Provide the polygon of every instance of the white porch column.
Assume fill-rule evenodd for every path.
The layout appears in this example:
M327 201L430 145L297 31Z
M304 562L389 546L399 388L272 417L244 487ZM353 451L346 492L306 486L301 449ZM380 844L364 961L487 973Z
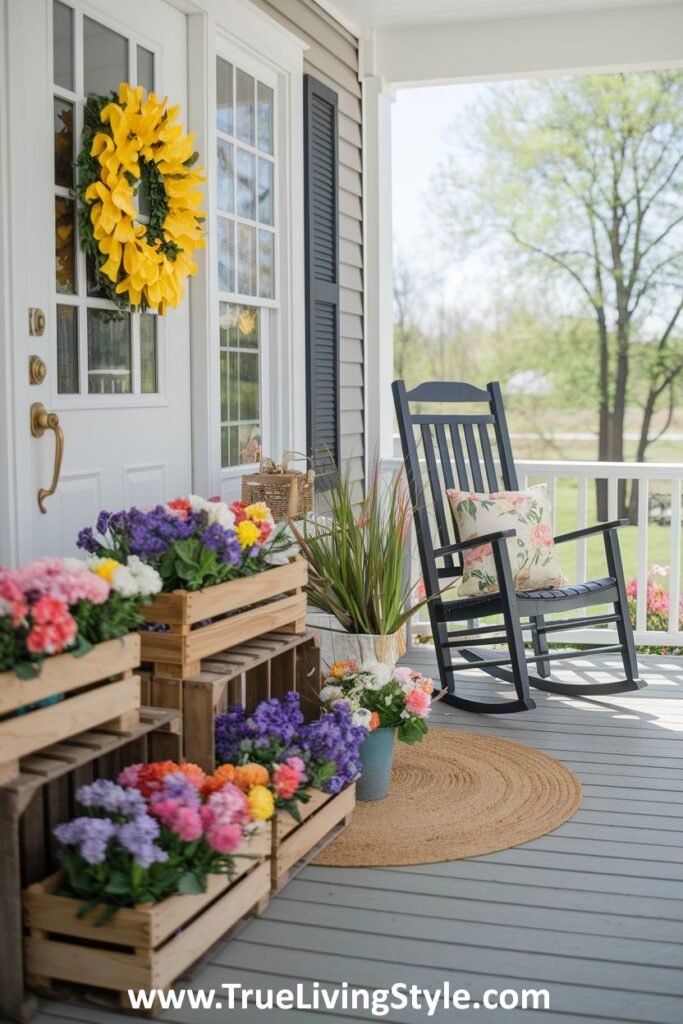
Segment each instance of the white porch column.
M371 467L375 457L388 458L393 456L393 404L391 390L393 375L393 297L391 123L392 94L384 79L373 73L362 77L363 103L364 256L365 276L365 438L366 464Z

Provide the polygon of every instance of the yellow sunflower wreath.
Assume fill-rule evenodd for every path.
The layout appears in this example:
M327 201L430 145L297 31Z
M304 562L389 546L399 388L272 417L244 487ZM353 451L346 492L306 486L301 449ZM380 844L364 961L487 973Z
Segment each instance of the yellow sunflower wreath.
M177 307L183 296L185 279L196 273L193 251L204 245L199 184L204 180L200 170L193 169L199 155L192 150L193 134L185 135L183 125L177 122L179 106L167 107L167 98L160 99L152 92L145 98L144 88L121 83L118 97L91 96L86 103L78 166L79 216L81 244L92 263L98 288L121 308L150 309L163 314L168 306ZM136 195L147 200L147 223L141 222L135 202Z

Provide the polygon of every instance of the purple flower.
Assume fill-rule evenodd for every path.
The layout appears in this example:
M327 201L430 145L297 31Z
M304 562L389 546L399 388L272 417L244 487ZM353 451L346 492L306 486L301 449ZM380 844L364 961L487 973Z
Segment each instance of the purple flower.
M99 809L112 814L119 814L130 817L144 813L146 804L143 797L137 789L125 788L109 780L99 779L90 784L80 787L76 794L77 801L84 807Z
M168 860L168 854L154 843L160 833L160 827L158 821L147 814L143 814L118 827L117 836L119 842L134 858L136 863L143 868L147 868L156 862L164 862Z
M108 818L79 817L67 823L57 826L54 830L54 834L62 845L77 847L81 856L90 864L98 864L105 860L108 842L116 834L116 825Z
M218 523L212 523L200 534L199 538L203 546L214 551L220 564L239 565L242 557L241 547L238 539L234 531L225 528Z
M169 798L181 802L184 806L196 808L200 806L200 797L198 791L191 783L183 772L169 772L163 777L161 789L153 795L151 802L163 801Z
M346 703L340 701L334 703L330 712L322 715L321 718L304 726L300 731L299 740L302 753L314 774L318 772L323 780L322 787L326 792L336 793L357 778L361 769L359 754L360 747L368 733L362 726L353 726L350 708ZM333 775L329 775L330 764L333 766Z

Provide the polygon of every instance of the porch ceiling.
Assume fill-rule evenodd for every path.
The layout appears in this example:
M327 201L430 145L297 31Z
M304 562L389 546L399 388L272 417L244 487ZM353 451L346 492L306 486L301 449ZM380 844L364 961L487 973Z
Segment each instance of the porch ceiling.
M614 8L663 6L679 2L679 0L323 0L322 5L339 16L341 20L351 22L359 29L415 24L426 24L473 20L480 20L603 10Z

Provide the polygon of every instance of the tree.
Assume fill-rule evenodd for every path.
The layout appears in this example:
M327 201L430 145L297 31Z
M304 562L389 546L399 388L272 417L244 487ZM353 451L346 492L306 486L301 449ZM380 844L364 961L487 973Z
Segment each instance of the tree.
M440 195L439 214L452 242L484 245L505 242L505 252L519 259L528 286L560 284L579 315L586 312L592 318L597 385L598 457L600 461L624 461L624 420L629 402L639 397L642 408L637 459L645 460L655 414L667 402L672 408L676 385L683 371L683 343L680 336L683 304L683 74L671 71L566 78L492 87L484 104L471 111L467 126L472 168L467 172L454 154L438 173L434 188ZM599 489L599 515L606 518L606 489ZM620 512L635 503L620 494Z

